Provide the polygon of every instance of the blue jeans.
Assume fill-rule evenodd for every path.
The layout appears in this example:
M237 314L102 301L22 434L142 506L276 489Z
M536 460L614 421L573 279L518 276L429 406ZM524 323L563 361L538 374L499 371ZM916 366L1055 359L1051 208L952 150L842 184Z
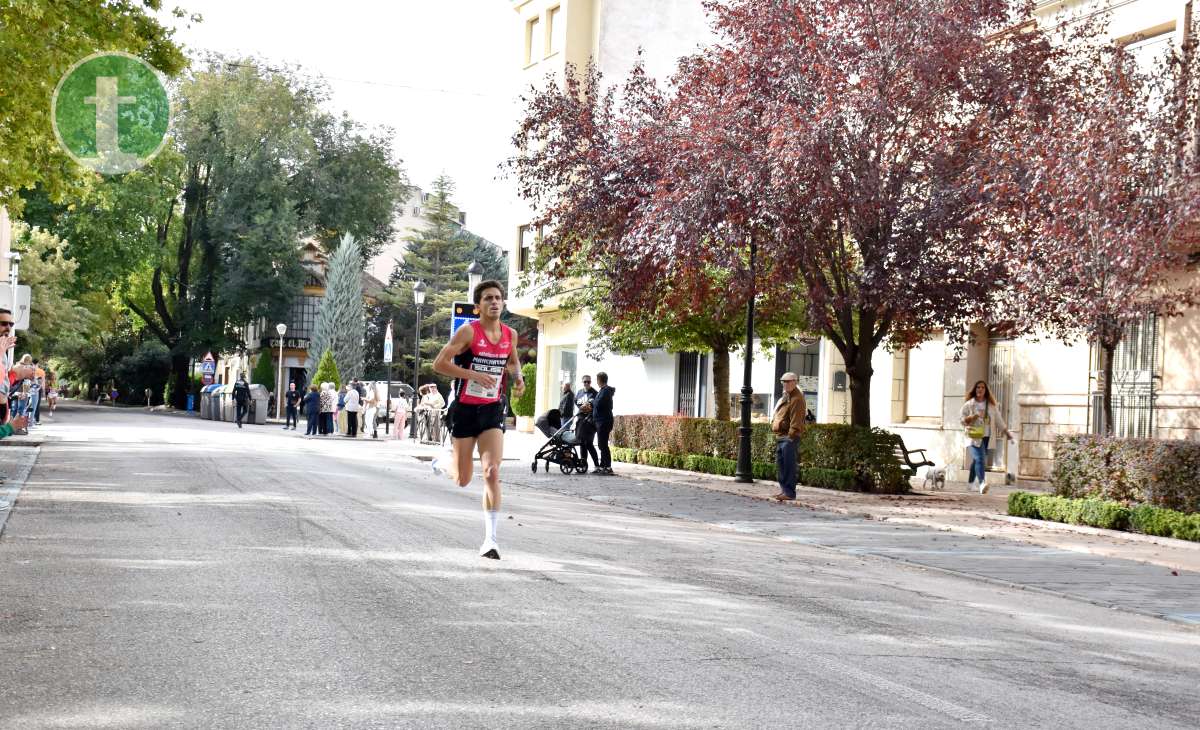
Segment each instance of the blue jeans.
M797 454L797 446L795 442L789 439L782 439L777 442L777 451L776 455L777 475L780 486L781 492L790 498L794 498L798 473Z
M990 437L984 437L981 441L981 446L976 446L972 445L970 448L972 459L969 471L969 478L968 483L975 483L977 474L980 484L984 481L986 470L986 455L988 448Z

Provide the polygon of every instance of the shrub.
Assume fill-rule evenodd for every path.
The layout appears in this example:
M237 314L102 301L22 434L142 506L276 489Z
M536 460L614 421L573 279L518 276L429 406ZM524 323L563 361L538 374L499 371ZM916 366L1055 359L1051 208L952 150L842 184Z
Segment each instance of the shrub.
M635 456L637 463L645 465L664 468L679 469L684 468L684 461L685 457L679 455L653 451L649 450L639 450Z
M528 363L522 367L522 376L525 382L525 389L523 394L512 402L513 413L518 416L533 417L536 406L536 364Z
M1019 491L1013 491L1008 498L1008 514L1014 516L1026 518L1037 519L1041 518L1037 506L1037 495L1031 493Z
M1130 510L1124 506L1118 503L1096 499L1085 499L1083 503L1080 518L1083 524L1089 525L1105 529L1122 530L1128 530L1130 517Z
M801 483L811 486L842 491L857 491L859 487L859 481L857 472L850 470L831 469L815 467L801 469Z
M619 447L611 447L610 452L612 459L620 462L629 463L637 463L638 450L634 449Z
M774 481L778 480L778 476L776 464L772 462L766 462L756 461L752 463L752 472L755 479Z
M270 353L263 351L259 356L255 365L252 370L250 382L264 386L269 391L274 392L276 388L276 384L277 372Z
M800 467L852 471L855 475L856 489L886 493L903 493L909 490L908 476L892 453L899 437L886 431L840 424L810 424L800 442L798 451ZM684 456L693 455L732 461L737 459L739 423L733 421L645 415L617 416L611 442L618 447L643 449ZM752 426L752 459L755 478L775 480L775 439L767 423L757 423ZM723 464L720 471L706 471L710 473L727 473Z
M1089 435L1059 437L1057 442L1051 479L1057 495L1075 498L1090 497L1126 503L1140 503L1190 513L1200 512L1200 443L1180 440L1117 438Z
M729 476L733 476L736 471L736 460L694 454L685 456L684 468L692 471Z
M340 389L341 385L340 375L331 350L326 350L321 357L315 374L312 382L316 384L330 382L334 383L335 389Z
M1146 534L1195 541L1200 541L1200 514L1187 514L1173 510L1158 508L1151 505L1141 505L1131 510L1129 523L1132 529Z

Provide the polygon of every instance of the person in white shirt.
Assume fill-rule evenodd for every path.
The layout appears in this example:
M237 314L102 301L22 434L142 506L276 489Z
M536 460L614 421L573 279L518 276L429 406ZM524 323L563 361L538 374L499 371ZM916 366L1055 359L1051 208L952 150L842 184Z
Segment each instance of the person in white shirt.
M346 432L345 436L349 438L356 438L358 434L359 416L361 409L360 395L354 387L348 386L345 396Z
M986 494L988 490L986 479L986 454L992 436L1005 435L1009 441L1013 441L1013 436L1002 416L986 382L979 380L966 395L966 400L960 412L960 418L972 457L969 473L968 487L973 489L975 480L979 480L979 494Z

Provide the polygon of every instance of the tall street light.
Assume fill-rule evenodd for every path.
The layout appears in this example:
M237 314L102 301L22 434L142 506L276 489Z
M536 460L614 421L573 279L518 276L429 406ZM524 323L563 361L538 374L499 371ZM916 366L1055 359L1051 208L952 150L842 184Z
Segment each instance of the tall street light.
M276 397L277 401L277 411L276 415L277 421L281 416L281 407L285 396L284 387L282 376L283 351L284 343L284 336L287 330L287 325L283 323L276 324L276 330L279 336L279 350L278 369Z
M753 388L751 382L754 332L755 282L755 267L756 243L753 233L750 237L749 256L749 293L746 316L747 327L744 360L743 384L741 390L741 425L739 429L738 457L735 473L735 481L745 483L753 483L753 473L751 455L751 411Z
M469 286L468 293L468 297L473 300L475 288L481 283L484 272L483 267L479 264L477 260L473 260L466 272L468 276Z
M415 440L417 436L417 427L415 415L418 401L420 361L420 337L422 309L425 299L426 285L418 280L413 287L413 296L416 307L416 314L414 356L414 367L413 374L414 380L413 403L411 411L411 420L410 438Z

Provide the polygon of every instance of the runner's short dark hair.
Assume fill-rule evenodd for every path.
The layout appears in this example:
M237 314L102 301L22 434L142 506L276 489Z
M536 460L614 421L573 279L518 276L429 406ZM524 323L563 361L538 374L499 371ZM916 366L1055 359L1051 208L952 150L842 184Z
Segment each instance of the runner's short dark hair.
M478 305L481 301L483 292L488 289L495 288L501 292L502 298L506 297L504 288L498 280L485 280L476 286L473 295L474 304Z

